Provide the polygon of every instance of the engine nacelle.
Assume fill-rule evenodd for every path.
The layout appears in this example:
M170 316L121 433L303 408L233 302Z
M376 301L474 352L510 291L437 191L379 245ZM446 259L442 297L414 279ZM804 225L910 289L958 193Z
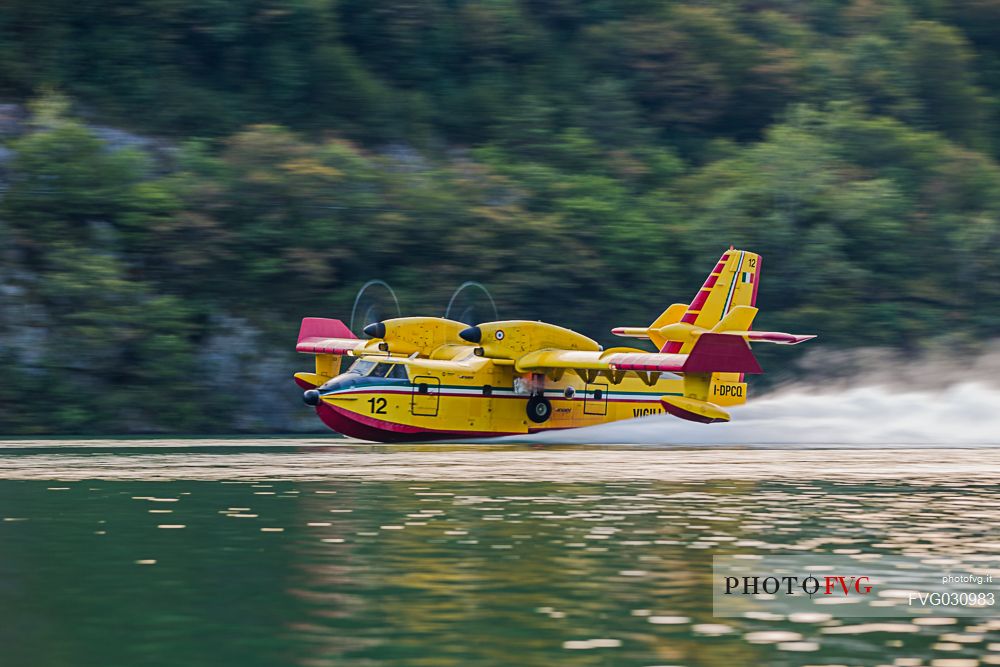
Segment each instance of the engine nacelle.
M400 355L409 355L416 353L423 357L430 357L434 351L444 345L460 345L469 346L459 336L459 332L467 328L466 323L435 317L405 317L390 319L370 324L363 329L365 333L375 339L364 346L367 353L387 352Z
M459 335L466 341L479 344L482 349L482 355L489 358L515 360L530 352L542 349L553 348L563 350L598 351L602 348L596 341L566 328L541 322L513 320L486 323L464 329Z

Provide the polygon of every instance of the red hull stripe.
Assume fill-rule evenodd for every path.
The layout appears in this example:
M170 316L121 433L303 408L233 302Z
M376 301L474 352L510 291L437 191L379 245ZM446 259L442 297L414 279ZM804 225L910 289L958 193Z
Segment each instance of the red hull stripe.
M517 434L512 432L441 430L420 428L376 419L338 408L322 402L316 409L319 417L329 428L350 437L379 442L398 442L441 439L492 437Z
M399 442L446 439L495 437L522 434L518 432L445 430L423 428L380 420L353 412L322 402L316 409L317 414L323 423L333 430L349 437L378 442ZM546 428L529 428L529 434L553 430L560 430L574 427L568 426L554 426ZM609 398L608 402L619 402ZM667 395L681 395L674 392ZM620 402L630 402L624 399Z

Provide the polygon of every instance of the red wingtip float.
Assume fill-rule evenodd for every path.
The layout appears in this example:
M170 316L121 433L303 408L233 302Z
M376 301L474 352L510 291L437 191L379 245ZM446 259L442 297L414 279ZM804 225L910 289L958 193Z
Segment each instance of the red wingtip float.
M726 407L746 402L744 375L762 373L749 343L799 344L816 336L752 330L761 264L759 255L731 248L723 254L690 303L673 304L647 327L617 327L611 331L618 336L650 340L659 352L620 347L603 350L597 342L574 331L546 323L514 320L490 322L471 327L448 319L425 317L397 318L369 324L364 331L371 339L359 339L338 319L304 318L295 349L315 356L315 371L296 373L295 380L305 390L304 399L330 428L353 437L382 442L504 435L586 426L665 412L686 420L705 423L729 421ZM355 359L346 373L339 373L344 355Z

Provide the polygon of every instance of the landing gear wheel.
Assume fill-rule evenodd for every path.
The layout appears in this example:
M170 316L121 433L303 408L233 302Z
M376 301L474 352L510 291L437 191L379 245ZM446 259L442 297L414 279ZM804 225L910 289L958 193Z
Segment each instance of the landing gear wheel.
M548 420L551 415L552 409L550 401L543 397L539 396L532 396L527 403L527 414L529 419L536 423L543 423Z

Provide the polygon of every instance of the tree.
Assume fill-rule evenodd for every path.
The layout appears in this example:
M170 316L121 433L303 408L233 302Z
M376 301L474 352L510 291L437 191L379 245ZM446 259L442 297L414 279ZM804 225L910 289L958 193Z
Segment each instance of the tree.
M971 67L973 57L967 42L956 29L935 22L918 21L911 26L908 44L907 56L918 91L932 126L954 139L974 148L989 149L984 125L987 105L983 91L976 85Z

